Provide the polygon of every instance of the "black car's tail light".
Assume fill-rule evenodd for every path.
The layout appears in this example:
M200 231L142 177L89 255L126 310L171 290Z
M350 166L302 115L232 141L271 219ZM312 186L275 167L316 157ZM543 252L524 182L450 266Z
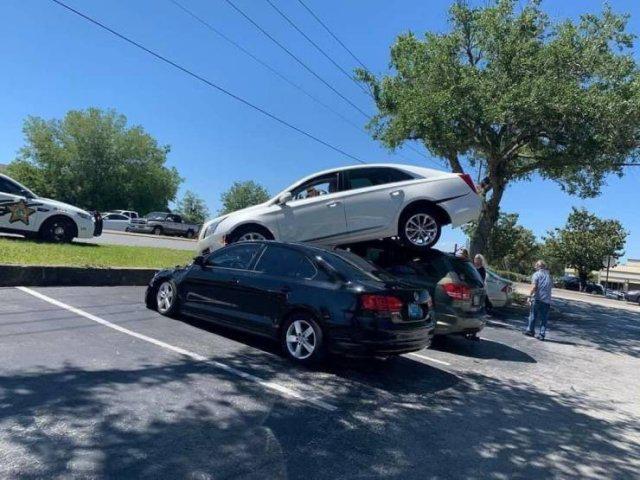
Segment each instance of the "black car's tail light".
M455 300L469 300L471 297L471 289L467 286L462 284L454 283L447 283L442 286L446 294L450 297Z
M365 310L377 312L400 313L403 306L403 301L394 296L370 294L363 294L360 298L361 307Z

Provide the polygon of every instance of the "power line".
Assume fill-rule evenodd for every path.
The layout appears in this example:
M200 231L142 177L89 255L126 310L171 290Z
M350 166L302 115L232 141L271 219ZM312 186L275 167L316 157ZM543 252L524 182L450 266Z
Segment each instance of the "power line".
M102 23L75 9L59 0L50 0L82 18L143 51L183 72L188 75L236 100L287 127L337 152L362 164L366 163L357 157L348 153L343 150L284 120L222 87L165 57L105 25Z
M311 99L323 107L337 116L360 133L366 135L362 127L358 125L331 107L296 83L292 81L286 76L231 38L212 25L194 12L176 0L169 0L170 2L225 41L235 47L278 77L292 87L298 90ZM395 152L402 158L408 161L412 160L407 157L401 152Z
M367 95L372 96L372 94L356 79L340 65L316 43L298 27L296 23L292 20L270 0L265 1L282 17L299 33L312 45L340 71L348 78L352 81Z
M369 70L362 61L341 41L331 30L302 0L297 0L315 19L352 57L366 70Z
M194 12L175 0L168 0L182 10L188 15L203 25L222 39L236 48L271 72L292 87L299 91L312 100L337 116L357 130L362 132L362 128L333 108L318 98L290 79L237 42L216 28Z
M228 4L256 28L266 36L275 44L290 56L316 78L364 116L370 119L370 115L368 114L340 92L311 68L297 56L263 28L230 0L225 0L227 4Z

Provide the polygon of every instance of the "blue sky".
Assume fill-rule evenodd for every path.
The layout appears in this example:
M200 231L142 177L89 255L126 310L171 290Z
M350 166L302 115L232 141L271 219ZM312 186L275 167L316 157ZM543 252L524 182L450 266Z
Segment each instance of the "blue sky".
M176 166L185 180L181 190L192 189L206 200L213 213L219 208L219 195L235 180L255 179L274 193L296 179L316 171L354 162L299 135L96 28L47 0L6 0L0 3L0 144L0 163L9 163L23 143L22 122L29 115L60 119L69 109L82 109L92 106L115 109L143 127L162 144L170 144L169 164ZM69 4L233 92L368 162L388 161L433 166L437 159L427 160L408 148L400 155L387 152L372 139L278 79L275 75L234 49L167 0L109 1L68 0ZM307 0L305 1L373 72L381 73L387 70L389 47L399 33L406 32L445 31L449 1ZM521 222L539 235L564 223L572 206L583 206L601 216L620 219L629 232L626 256L640 259L640 167L631 167L624 178L610 177L599 198L584 200L564 194L556 184L538 179L510 186L501 205L504 211L519 213ZM365 125L365 118L305 71L229 7L224 0L178 0L354 123ZM264 0L234 0L247 13L368 114L376 112L370 99L290 27ZM273 1L344 67L351 70L356 64L295 0ZM552 18L575 18L581 13L601 11L602 1L574 0L542 4ZM640 33L640 3L630 0L609 2L616 11L631 13L629 31ZM440 247L450 249L454 242L465 242L461 230L446 230Z

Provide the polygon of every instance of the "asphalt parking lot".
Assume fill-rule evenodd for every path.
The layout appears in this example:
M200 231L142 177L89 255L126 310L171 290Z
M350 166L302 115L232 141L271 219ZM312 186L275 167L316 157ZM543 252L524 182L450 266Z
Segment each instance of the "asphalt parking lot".
M434 348L391 361L340 359L312 371L294 367L270 343L187 319L170 320L146 309L142 304L143 287L0 289L0 478L368 479L487 478L638 478L640 463L640 313L557 299L546 343L521 335L525 311L512 307L490 321L479 343L457 338L439 342Z

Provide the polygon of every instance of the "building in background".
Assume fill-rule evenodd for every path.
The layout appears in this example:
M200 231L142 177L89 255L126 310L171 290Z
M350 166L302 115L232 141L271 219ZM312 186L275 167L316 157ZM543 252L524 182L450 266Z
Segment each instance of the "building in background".
M629 259L626 263L618 265L609 269L608 282L608 287L615 290L627 291L640 289L640 259ZM605 268L598 273L598 283L604 285L607 280L607 272Z

